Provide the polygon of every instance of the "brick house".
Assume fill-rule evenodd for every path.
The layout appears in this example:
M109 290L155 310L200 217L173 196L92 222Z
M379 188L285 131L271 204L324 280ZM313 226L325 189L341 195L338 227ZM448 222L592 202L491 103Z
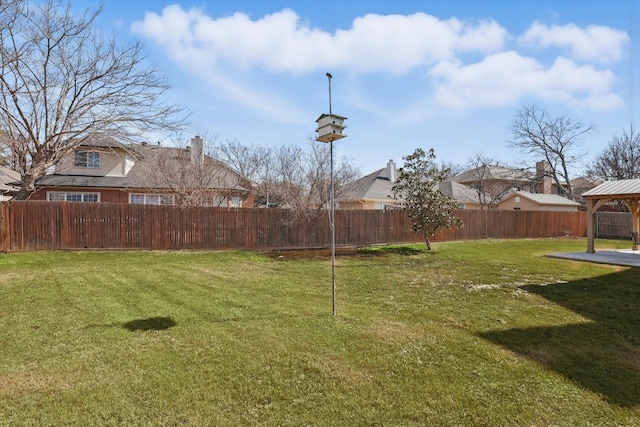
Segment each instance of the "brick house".
M57 164L54 172L36 181L36 190L29 200L63 201L170 205L188 205L230 207L252 207L254 195L253 183L221 162L205 154L202 139L197 136L191 140L191 146L184 148L164 147L146 144L121 144L107 137L96 137L82 144Z

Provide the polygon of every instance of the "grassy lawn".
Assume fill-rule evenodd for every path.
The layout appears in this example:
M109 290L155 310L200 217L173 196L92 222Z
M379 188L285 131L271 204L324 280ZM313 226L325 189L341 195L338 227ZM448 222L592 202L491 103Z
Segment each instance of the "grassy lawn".
M337 316L331 316L331 260L322 257L244 252L37 252L0 255L0 425L326 425L599 426L640 425L640 274L634 269L544 258L545 253L586 250L585 239L439 242L429 254L422 245L377 248L337 257ZM628 241L597 241L596 247L631 247Z

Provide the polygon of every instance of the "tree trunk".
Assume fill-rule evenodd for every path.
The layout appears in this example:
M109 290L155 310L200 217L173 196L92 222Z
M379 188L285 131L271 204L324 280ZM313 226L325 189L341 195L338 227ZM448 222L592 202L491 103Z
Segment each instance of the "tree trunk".
M23 185L18 192L13 198L13 200L28 200L33 191L32 191L27 190Z
M423 231L423 235L427 248L427 250L431 250L429 234L427 231Z
M19 192L12 198L15 200L28 200L31 195L36 191L35 186L35 179L33 175L22 175L22 181Z

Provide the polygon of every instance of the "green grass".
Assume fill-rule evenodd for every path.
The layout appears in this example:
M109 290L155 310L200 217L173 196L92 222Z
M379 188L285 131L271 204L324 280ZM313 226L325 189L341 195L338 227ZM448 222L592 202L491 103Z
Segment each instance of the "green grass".
M337 258L337 316L331 316L331 261L325 257L243 252L37 252L0 255L0 425L324 425L601 426L640 425L640 274L634 269L546 258L545 253L586 250L586 240L553 239L435 243L433 252L423 251L424 245L371 248ZM597 247L631 247L624 241L597 241Z

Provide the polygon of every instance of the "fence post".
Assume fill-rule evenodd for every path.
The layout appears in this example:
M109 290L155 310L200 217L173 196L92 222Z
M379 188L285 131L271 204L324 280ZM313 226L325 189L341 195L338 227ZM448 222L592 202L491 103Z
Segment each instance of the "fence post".
M10 248L9 218L9 202L1 202L0 205L0 251L4 253L8 252Z

